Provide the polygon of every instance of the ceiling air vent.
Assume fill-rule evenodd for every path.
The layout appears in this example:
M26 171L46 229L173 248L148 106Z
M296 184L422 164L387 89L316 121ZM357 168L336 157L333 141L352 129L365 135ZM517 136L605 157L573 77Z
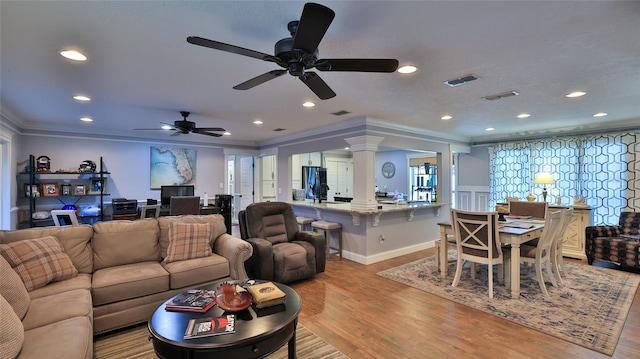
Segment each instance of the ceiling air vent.
M507 92L495 95L483 97L483 99L484 99L488 101L492 101L500 99L502 99L514 96L518 96L519 94L519 92L515 91L510 91L508 92Z
M471 81L473 81L478 79L476 76L472 75L469 75L455 79L446 81L443 83L451 87L455 87Z
M340 116L351 113L349 111L341 110L342 111L338 111L330 114L337 116Z

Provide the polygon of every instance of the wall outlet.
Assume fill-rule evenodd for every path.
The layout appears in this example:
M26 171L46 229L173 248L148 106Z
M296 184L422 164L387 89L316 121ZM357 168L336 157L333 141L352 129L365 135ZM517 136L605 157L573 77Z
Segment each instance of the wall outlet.
M380 244L383 244L385 240L385 237L382 233L379 237L379 240Z
M219 187L220 189L224 189L224 183L220 182L222 183L219 183Z
M278 188L278 194L282 194L282 188Z

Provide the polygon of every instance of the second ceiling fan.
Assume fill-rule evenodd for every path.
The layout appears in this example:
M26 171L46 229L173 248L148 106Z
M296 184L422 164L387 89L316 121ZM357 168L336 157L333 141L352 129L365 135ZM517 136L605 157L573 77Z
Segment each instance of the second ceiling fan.
M335 92L326 84L318 74L309 70L314 68L320 71L367 72L392 73L398 68L398 59L362 59L358 58L346 59L342 58L334 59L318 59L318 46L335 16L334 11L322 5L314 3L306 3L299 21L291 21L288 25L288 29L292 37L282 39L275 44L275 55L268 54L196 36L191 36L186 39L189 43L258 59L269 62L273 62L283 68L267 72L233 87L238 90L247 90L287 73L297 77L321 99L325 100L336 96Z

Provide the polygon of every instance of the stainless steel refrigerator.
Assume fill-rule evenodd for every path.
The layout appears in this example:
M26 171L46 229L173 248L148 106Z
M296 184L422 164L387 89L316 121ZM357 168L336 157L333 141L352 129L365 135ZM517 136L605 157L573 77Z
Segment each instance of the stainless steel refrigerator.
M302 176L305 193L305 198L311 199L327 200L327 190L329 189L327 185L327 175L326 168L315 166L302 166Z

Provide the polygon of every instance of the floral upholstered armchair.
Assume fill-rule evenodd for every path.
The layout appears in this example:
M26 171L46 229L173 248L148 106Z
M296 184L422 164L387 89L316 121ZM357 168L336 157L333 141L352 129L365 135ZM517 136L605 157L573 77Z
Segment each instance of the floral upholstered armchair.
M594 259L613 262L624 266L640 268L640 212L621 212L618 226L590 226L585 228L586 242L586 254L589 264L592 264Z

